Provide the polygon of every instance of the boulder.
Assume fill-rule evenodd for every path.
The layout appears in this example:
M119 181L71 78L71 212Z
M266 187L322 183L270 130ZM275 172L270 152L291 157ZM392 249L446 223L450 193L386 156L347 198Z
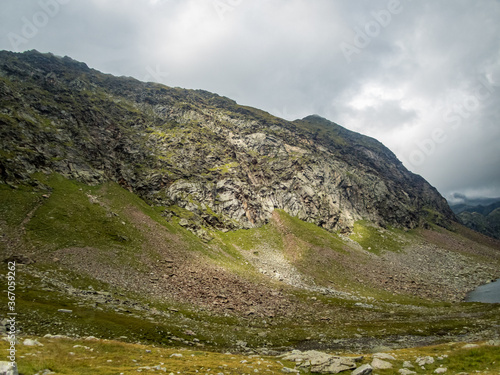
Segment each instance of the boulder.
M423 366L427 364L433 364L434 362L434 358L430 356L426 356L424 357L418 357L416 360L416 362L418 366Z
M26 339L23 341L23 345L28 346L43 346L43 344L42 344L36 340L30 339Z
M365 364L354 370L351 374L352 375L368 375L372 374L373 369L371 365L369 364Z
M414 368L414 365L409 361L404 361L403 364L403 368Z
M299 371L295 369L292 369L287 367L283 367L281 371L284 373L299 373Z
M381 370L386 369L390 369L394 366L390 363L385 361L378 358L374 358L371 364L371 365L373 368L374 369L379 369Z
M441 367L437 368L434 372L434 373L439 374L441 374L447 372L447 368Z
M344 371L356 369L355 358L341 357L332 355L314 350L302 352L298 350L295 350L282 356L283 359L295 362L299 368L308 369L312 372L326 374L335 374Z
M375 353L373 356L374 358L378 358L384 360L396 360L396 358L390 354L386 353Z
M344 371L351 370L356 368L356 364L351 359L343 357L331 357L328 361L316 364L315 365L311 364L311 372L315 372L323 374L336 374Z
M0 362L0 375L18 375L17 364L13 364L15 365L13 367L11 362L1 361Z
M402 375L409 375L416 374L416 372L408 369L407 368L403 368L399 370L398 369L398 373Z

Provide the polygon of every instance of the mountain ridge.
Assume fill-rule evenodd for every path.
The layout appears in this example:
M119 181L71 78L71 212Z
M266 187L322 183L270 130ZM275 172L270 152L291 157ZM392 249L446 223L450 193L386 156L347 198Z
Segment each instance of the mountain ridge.
M450 202L450 207L461 223L470 228L481 233L494 238L500 239L500 198L474 198L472 199L460 194L456 194L452 197L455 201Z
M135 192L152 204L167 207L166 215L181 216L185 225L200 236L208 238L210 229L250 228L267 223L274 209L283 209L290 214L330 230L350 232L356 220L367 219L379 225L412 228L423 225L429 220L445 225L456 219L443 197L421 177L407 171L391 151L374 139L348 130L316 115L293 121L282 120L257 109L239 105L233 100L202 90L181 89L103 74L73 59L30 51L22 54L0 52L1 75L3 155L0 159L1 177L4 182L29 181L32 173L38 171L52 171L90 183L112 180Z

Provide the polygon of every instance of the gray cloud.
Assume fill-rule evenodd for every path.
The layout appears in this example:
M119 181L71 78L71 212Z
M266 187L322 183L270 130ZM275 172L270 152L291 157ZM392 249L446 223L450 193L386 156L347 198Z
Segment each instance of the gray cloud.
M393 150L409 169L422 175L446 195L458 192L475 195L500 196L500 153L498 145L500 138L500 2L493 0L474 2L463 0L382 1L282 0L143 0L3 0L0 4L0 48L20 51L32 49L70 56L104 72L188 88L201 88L233 98L242 104L258 107L290 120L316 113L356 131L376 137Z

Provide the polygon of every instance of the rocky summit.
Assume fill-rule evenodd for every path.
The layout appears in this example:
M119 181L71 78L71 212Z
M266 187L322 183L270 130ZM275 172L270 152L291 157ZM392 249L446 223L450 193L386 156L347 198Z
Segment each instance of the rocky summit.
M0 155L0 178L4 183L13 184L30 181L34 172L57 172L68 178L94 184L109 180L117 182L153 205L168 207L164 214L183 218L182 224L201 236L208 237L206 229L228 230L257 227L269 221L274 210L281 209L291 215L329 230L351 232L355 221L364 219L383 227L389 225L412 229L432 219L444 225L455 217L440 194L422 178L408 171L390 150L374 139L348 130L315 114L297 121L286 121L254 108L239 105L230 99L201 90L187 90L103 74L69 58L31 51L19 54L0 52L0 139L2 151Z

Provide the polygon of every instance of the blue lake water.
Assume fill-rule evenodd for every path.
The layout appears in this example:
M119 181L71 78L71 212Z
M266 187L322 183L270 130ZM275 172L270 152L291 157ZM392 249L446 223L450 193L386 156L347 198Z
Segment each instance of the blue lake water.
M465 302L472 302L495 303L500 303L500 279L496 280L496 281L486 284L480 286L466 295Z

